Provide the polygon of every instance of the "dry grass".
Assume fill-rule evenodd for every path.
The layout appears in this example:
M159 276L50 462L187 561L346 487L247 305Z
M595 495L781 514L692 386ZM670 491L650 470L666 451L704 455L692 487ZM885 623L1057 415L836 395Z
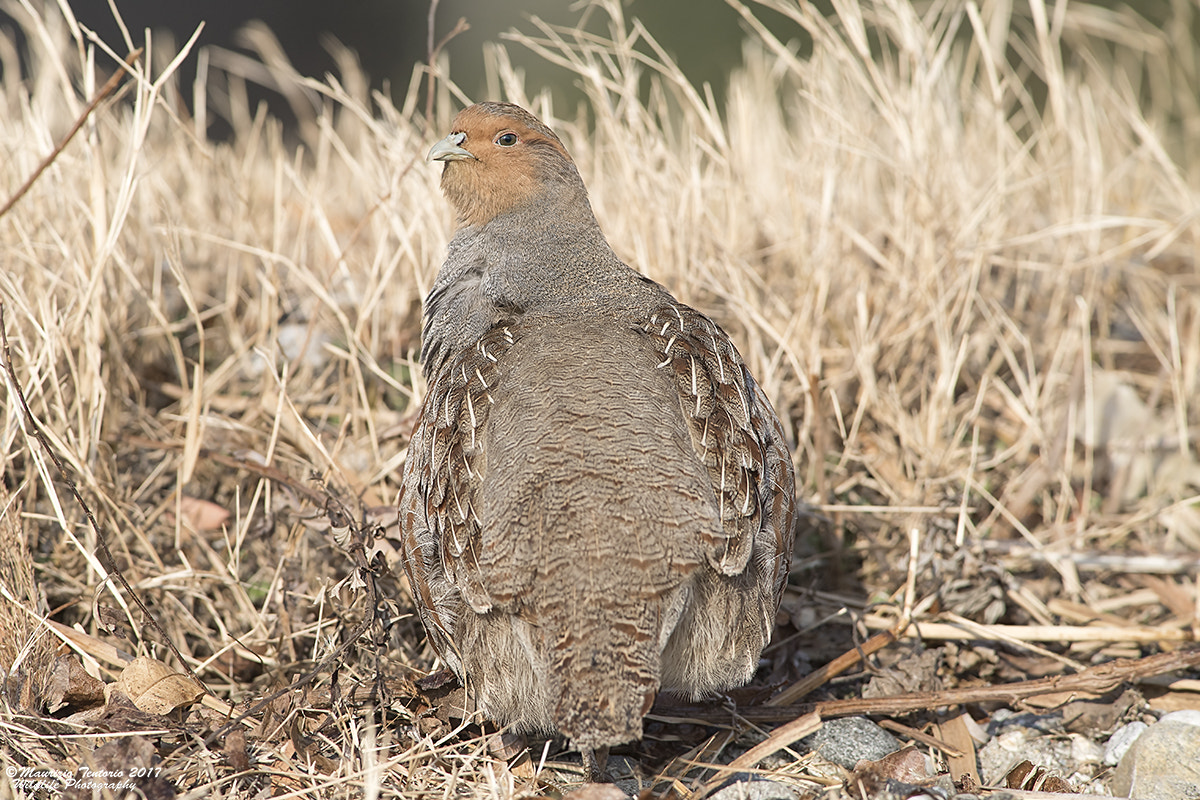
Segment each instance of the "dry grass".
M608 1L592 11L612 21L609 37L544 27L512 38L575 72L588 100L572 114L530 94L496 47L491 96L524 104L555 126L580 165L600 221L618 253L726 326L786 420L807 499L823 522L806 541L785 607L795 628L899 594L909 562L908 529L919 530L913 614L952 611L981 624L1085 625L1078 608L1193 636L1200 622L1196 569L1200 554L1200 309L1197 54L1125 9L1035 1L1023 12L1002 3L837 2L831 19L804 4L767 0L813 38L811 55L774 38L740 5L750 29L744 69L731 77L727 108L687 83L649 34ZM38 421L104 527L125 575L153 608L187 662L219 698L245 704L307 671L349 634L366 614L362 593L338 583L354 571L306 490L328 491L387 525L420 381L415 368L421 300L442 259L453 222L423 155L465 97L442 81L433 122L422 119L415 88L400 107L369 91L349 56L339 77L298 77L258 30L261 63L151 40L138 70L0 222L0 293L18 381ZM525 784L470 731L416 724L395 683L435 667L401 584L387 574L378 583L394 599L387 635L354 647L336 675L252 718L249 773L221 745L178 734L160 749L171 778L192 795L241 796L266 788L302 796L510 796ZM21 418L11 385L0 408L0 533L4 533L0 651L11 682L24 675L24 701L8 691L0 761L75 766L97 731L52 726L37 712L53 651L45 616L127 651L171 660L126 596L106 583L93 532ZM10 6L31 42L28 80L18 80L10 42L0 43L0 195L11 195L52 149L133 42L94 42L52 3ZM1133 635L1128 642L1049 643L1053 656L1075 662L1148 652L1157 640ZM294 136L244 97L247 76L279 87L301 117ZM201 104L191 116L180 103L175 67L185 58L199 62ZM792 681L803 658L792 641L773 651L771 678ZM371 715L365 691L380 673L394 682ZM94 674L113 681L116 669L77 641ZM662 770L692 787L704 772L670 761ZM143 634L124 642L106 633L113 615ZM206 137L210 115L233 126L231 142ZM1176 30L1188 30L1196 6L1180 2ZM773 774L799 781L804 766L787 762ZM1125 557L1166 555L1155 568ZM810 648L814 665L833 656Z

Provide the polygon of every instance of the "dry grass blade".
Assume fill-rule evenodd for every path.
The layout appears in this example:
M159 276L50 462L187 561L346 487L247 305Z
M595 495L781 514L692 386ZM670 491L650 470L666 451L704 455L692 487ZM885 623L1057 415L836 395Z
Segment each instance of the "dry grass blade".
M773 730L767 739L731 761L728 766L719 770L712 780L717 781L729 773L744 769L752 768L765 758L815 732L821 728L821 717L815 712L800 717Z
M127 55L120 70L116 71L95 95L70 129L56 145L25 182L0 209L0 219L24 196L35 181L64 149L83 126L92 113L120 84L143 51L139 48Z
M938 703L1017 703L1031 692L1109 686L1173 666L1178 696L1197 678L1194 653L1155 654L1194 641L1200 618L1200 247L1196 8L1172 3L1156 26L1134 4L841 2L731 1L746 33L743 62L720 93L692 85L655 34L616 0L597 0L573 27L527 23L507 41L568 72L585 97L566 110L514 68L503 45L491 47L493 97L527 104L557 130L583 173L597 217L619 255L722 324L783 419L810 506L777 632L758 679L728 712L719 702L647 720L645 741L630 751L630 787L692 792L762 737L745 722L791 723L811 694L820 714L901 713ZM0 519L37 590L4 584L4 669L32 665L60 643L99 677L134 657L163 657L168 639L214 695L186 718L189 741L155 739L181 794L496 798L569 789L579 771L550 744L531 782L497 760L450 688L423 690L415 682L442 667L422 635L405 583L392 572L394 505L414 412L426 393L418 365L422 302L454 226L425 153L476 77L451 75L437 39L402 97L373 91L347 46L334 46L338 75L301 76L267 29L247 31L254 57L153 38L114 101L97 66L136 48L128 29L112 44L83 29L65 1L25 0L12 8L25 48L0 29L0 185L14 198L0 226L0 292L11 351L10 402L0 406ZM66 731L45 711L35 670L1 712L0 767L74 763L106 734ZM859 689L910 659L917 636L948 684L944 692L858 699ZM99 531L113 531L110 556L164 629L156 634L123 589L107 597ZM757 771L814 791L833 780L775 753ZM256 80L280 92L304 117L292 130L250 99ZM247 741L219 750L202 742L283 686L291 689L241 723ZM1028 647L1084 669L1076 676L1024 683L1022 668L1060 669ZM48 453L55 454L89 503L97 528L72 501ZM197 103L180 103L179 65L195 60ZM48 444L30 448L17 386ZM232 131L227 141L209 137L219 121ZM329 500L354 497L330 520ZM761 704L780 685L783 705Z
M1179 628L1149 628L1060 625L983 625L960 619L953 622L918 622L907 628L900 635L910 635L929 640L956 641L989 640L1004 641L1029 646L1034 642L1131 642L1146 644L1196 642L1196 632ZM894 621L869 614L864 620L867 627L893 629Z
M97 521L90 507L80 493L73 478L52 448L41 426L30 409L13 364L4 315L5 304L0 301L0 347L3 353L9 395L17 398L17 406L23 413L23 425L27 424L34 437L53 462L94 531L107 575L105 577L116 581L143 613L147 621L161 637L165 644L178 659L182 667L197 685L207 692L203 682L187 663L164 627L127 580L116 562L106 534Z
M861 645L822 666L800 681L790 686L768 701L768 705L783 706L795 703L836 676L854 667L864 659L893 643L898 639L890 630L873 636Z

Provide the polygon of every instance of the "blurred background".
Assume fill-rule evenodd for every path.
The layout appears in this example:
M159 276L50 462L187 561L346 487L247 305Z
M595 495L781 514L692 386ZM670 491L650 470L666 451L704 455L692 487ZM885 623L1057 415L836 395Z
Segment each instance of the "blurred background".
M283 53L301 75L320 78L327 72L339 73L328 43L335 40L355 53L373 89L387 91L398 105L412 79L414 67L428 59L431 0L360 0L338 4L325 0L206 0L202 2L165 2L161 0L116 0L116 5L136 45L143 44L145 28L182 44L203 21L204 27L197 44L259 57L241 32L248 23L260 20L278 40ZM580 27L606 34L604 14L589 15L587 2L559 0L437 0L433 29L434 42L444 39L464 20L468 27L450 37L442 52L449 60L451 79L473 100L486 99L484 44L503 41L503 33L514 30L537 35L538 20L550 25ZM739 13L724 0L627 0L623 5L627 19L638 18L697 88L709 83L720 109L730 72L741 64L745 32ZM1180 12L1198 0L1100 0L1091 4L1141 16L1138 27L1163 29L1168 40L1195 45L1200 14ZM575 84L576 77L517 44L507 48L513 64L526 72L529 92L548 89L557 103L572 104L582 97ZM116 48L122 37L107 0L75 0L69 4L79 21ZM799 25L752 1L747 3L761 22L802 56L809 46ZM273 92L256 85L253 75L246 74L251 101L265 100L274 114L289 118L288 105ZM11 16L26 13L16 2L0 3L0 29L19 30ZM180 70L180 88L187 101L198 60L190 57ZM1021 0L994 0L1012 6L1019 17L1028 14L1028 3ZM832 15L830 0L817 0L816 7ZM1035 97L1041 94L1036 75L1028 87ZM229 59L216 56L211 64L229 68ZM1143 96L1153 90L1152 85L1142 85ZM982 7L992 4L987 0L976 0ZM1173 25L1192 29L1173 31Z
M274 115L287 122L294 110L258 68L267 59L261 49L265 36L247 37L246 27L257 21L265 25L299 75L322 79L327 72L342 76L333 52L345 47L356 56L372 89L385 91L399 107L412 81L415 69L429 58L431 5L435 5L432 42L446 41L441 53L449 66L449 78L472 100L488 99L484 50L488 42L505 43L504 34L513 30L539 37L541 25L577 27L606 37L608 22L605 13L592 14L588 0L358 0L344 4L322 0L114 0L136 46L144 43L146 29L153 31L159 55L174 48L161 46L169 38L181 46L203 21L197 49L209 47L209 59L187 58L178 72L178 88L188 105L198 64L244 78L250 107L264 101ZM624 0L626 20L639 19L696 88L710 85L718 110L723 108L730 73L742 64L742 46L747 34L739 12L725 0ZM1184 73L1184 83L1200 83L1200 0L1092 0L1092 23L1080 29L1101 41L1171 49L1174 68ZM525 86L531 96L545 89L565 114L582 98L577 75L557 66L521 44L506 43L511 63L526 74ZM107 0L74 0L69 4L80 23L120 50L121 34ZM745 4L768 29L803 59L811 45L802 26L751 0ZM1195 101L1161 96L1163 85L1179 86L1181 81L1132 65L1126 70L1143 107ZM985 12L992 6L1029 26L1030 0L975 0ZM0 30L13 34L21 50L21 30L12 18L28 13L16 0L0 0ZM1041 75L1025 70L1021 78L1029 95L1040 107L1045 91ZM221 139L229 132L219 110L209 118L209 135ZM1070 62L1078 31L1070 31L1060 42L1065 60ZM817 0L812 4L827 16L833 15L833 0ZM1069 0L1044 1L1051 18ZM1167 138L1186 140L1200 132L1180 129ZM17 59L0 52L0 74ZM918 13L945 2L913 3ZM97 61L103 75L112 68L102 57ZM1104 53L1104 46L1092 49L1089 57ZM1009 50L1015 64L1022 55ZM1174 112L1167 116L1177 119L1188 115ZM968 36L965 22L959 36Z
M336 65L325 44L330 36L355 52L375 89L389 87L398 101L410 81L415 64L427 60L430 0L360 0L348 3L332 3L327 0L208 0L204 2L164 2L160 0L117 0L117 7L136 43L140 44L146 27L157 33L169 31L182 44L203 20L205 27L197 44L245 51L246 41L238 33L251 20L261 20L277 37L287 57L301 74L319 78ZM640 19L697 87L707 81L720 99L729 71L740 63L743 34L738 13L723 0L633 0L624 4L627 17ZM499 41L502 33L514 29L536 33L535 17L553 25L576 25L585 17L587 4L550 0L440 0L433 33L437 41L451 32L462 18L470 28L452 38L443 49L450 59L451 77L474 99L484 99L484 43ZM570 101L575 95L571 76L520 46L509 47L514 64L528 71L530 89L547 86L558 100ZM122 40L106 0L76 0L70 4L80 23L97 32L105 41L114 44ZM795 35L796 26L760 6L754 10L766 22ZM196 66L193 58L182 70L182 86L188 87ZM1 9L0 25L12 23Z

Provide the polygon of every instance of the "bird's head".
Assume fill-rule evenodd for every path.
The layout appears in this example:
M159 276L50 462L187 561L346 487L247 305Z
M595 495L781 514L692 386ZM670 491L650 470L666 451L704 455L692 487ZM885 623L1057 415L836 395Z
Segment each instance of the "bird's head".
M482 225L502 214L523 206L551 203L557 204L556 197L575 201L580 194L586 207L586 192L575 165L559 139L547 126L519 106L496 102L484 102L465 108L454 120L451 133L433 146L428 156L429 161L441 161L445 164L441 183L444 194L455 208L463 225Z

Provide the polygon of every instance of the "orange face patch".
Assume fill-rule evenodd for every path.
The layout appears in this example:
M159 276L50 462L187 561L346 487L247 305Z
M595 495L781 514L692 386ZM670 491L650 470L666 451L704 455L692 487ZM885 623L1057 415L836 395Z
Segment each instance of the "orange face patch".
M539 190L539 177L561 170L562 166L573 164L561 141L545 126L518 106L498 103L480 103L464 109L456 118L452 127L452 133L466 135L458 145L475 158L447 161L442 178L442 187L446 196L458 211L462 224L480 225L509 210L528 201ZM559 165L550 165L546 161L559 161Z

